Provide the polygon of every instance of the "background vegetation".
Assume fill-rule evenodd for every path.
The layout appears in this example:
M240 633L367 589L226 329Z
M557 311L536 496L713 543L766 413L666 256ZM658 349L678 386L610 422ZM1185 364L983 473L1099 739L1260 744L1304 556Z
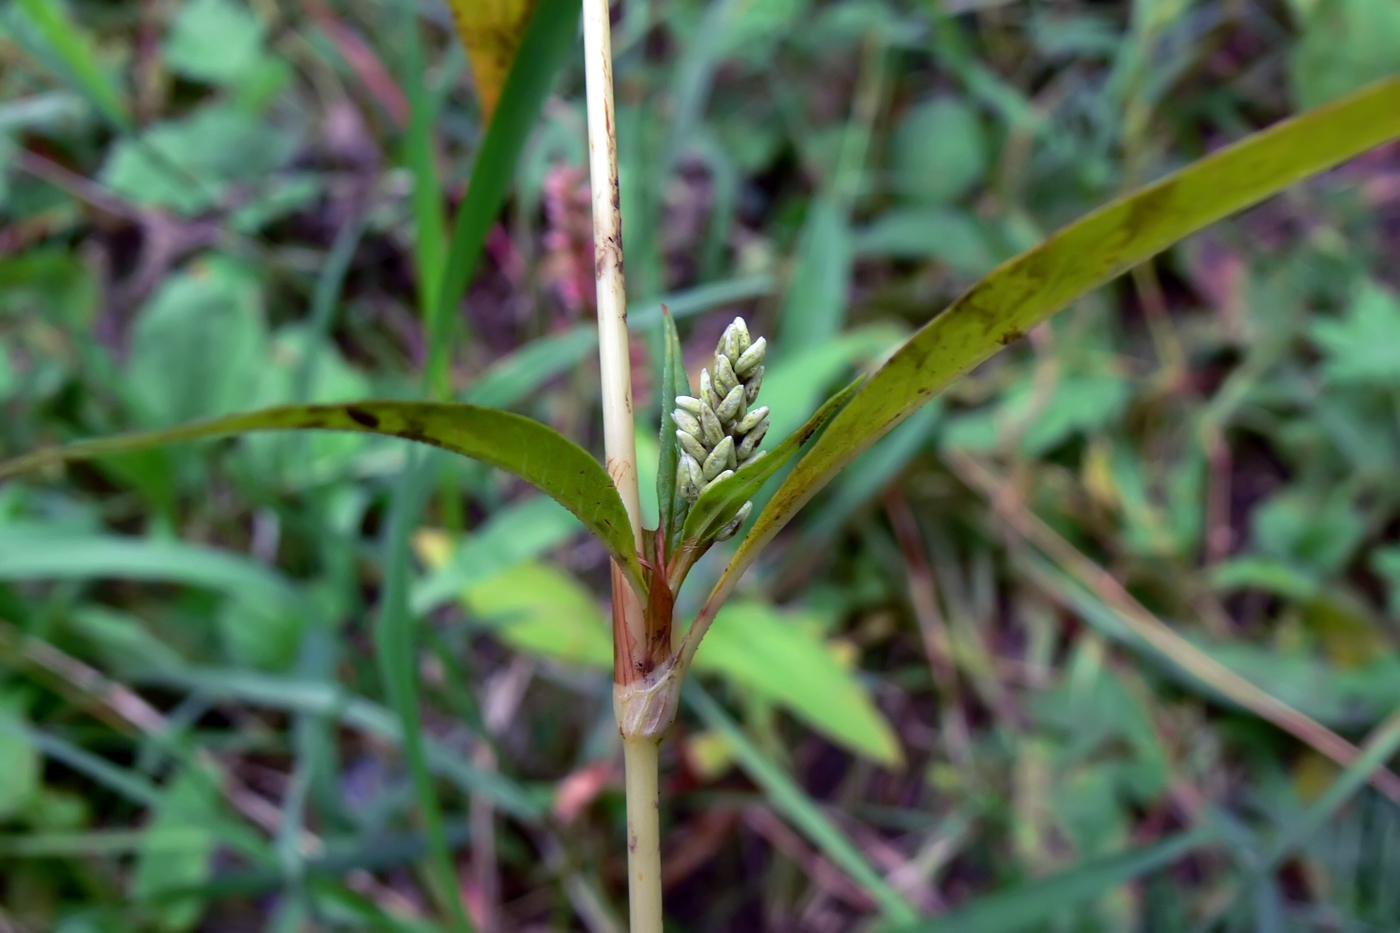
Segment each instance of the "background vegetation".
M668 916L675 930L851 930L917 910L927 930L1392 931L1400 927L1400 778L1375 768L1399 741L1400 619L1400 148L1391 145L1213 230L1088 299L975 372L872 449L781 538L707 636L679 726L663 750ZM431 828L453 844L469 914L480 929L618 929L624 893L620 761L611 705L606 556L566 511L497 473L380 438L328 435L258 437L109 458L0 489L0 931L429 930L451 914L424 860ZM5 456L46 444L285 402L418 396L436 342L455 397L525 411L599 450L581 65L573 48L514 169L514 184L444 344L424 322L441 297L416 286L446 262L446 222L421 182L434 164L451 199L461 200L485 127L446 8L355 1L110 3L15 0L0 12L0 392ZM697 370L734 313L771 340L763 395L779 438L980 275L1086 210L1255 128L1400 69L1400 7L1392 0L1073 3L676 0L620 4L614 24L627 255L643 467L654 462L661 301L674 311ZM421 724L402 725L376 659L375 622L402 602L418 621ZM425 806L401 760L403 742L425 741L442 813ZM695 570L692 599L723 564L717 553Z

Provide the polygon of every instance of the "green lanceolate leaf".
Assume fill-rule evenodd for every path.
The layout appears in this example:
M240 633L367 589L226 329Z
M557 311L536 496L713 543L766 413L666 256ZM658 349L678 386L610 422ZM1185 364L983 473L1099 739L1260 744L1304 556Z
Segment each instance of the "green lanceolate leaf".
M569 509L609 550L640 593L646 592L628 518L616 488L599 463L580 447L547 426L523 416L468 404L385 401L365 401L345 404L285 406L213 419L162 431L134 433L41 450L0 463L0 480L54 464L178 442L257 431L313 429L361 432L397 437L436 446L488 463L528 481Z
M665 349L661 384L662 410L659 444L660 448L657 481L658 502L663 531L667 543L664 557L668 557L676 541L680 539L679 531L684 523L690 504L676 494L677 463L679 458L674 413L677 395L691 396L691 387L684 366L681 344L674 320L663 306Z
M477 152L465 198L456 216L441 284L436 293L436 306L429 329L433 347L446 346L449 330L490 231L507 198L524 147L557 74L569 54L578 31L580 0L540 0L520 42L489 126ZM440 385L447 356L441 350L427 373L428 385Z
M682 540L688 542L707 542L736 516L739 510L762 486L776 472L797 454L801 447L821 430L856 393L864 377L854 381L830 399L801 427L770 452L704 492L691 508L682 533Z
M860 390L774 494L712 592L710 602L718 606L766 543L823 487L848 464L954 380L1078 298L1204 227L1400 134L1400 79L1397 75L1330 105L1308 112L1253 135L1085 216L1029 251L1001 265L911 337Z

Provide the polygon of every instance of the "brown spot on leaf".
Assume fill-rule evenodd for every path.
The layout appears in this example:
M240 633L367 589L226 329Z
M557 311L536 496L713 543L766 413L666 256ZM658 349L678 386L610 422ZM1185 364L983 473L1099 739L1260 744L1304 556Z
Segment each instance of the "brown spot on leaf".
M378 416L364 409L354 406L350 406L345 410L349 418L358 424L371 430L379 428L380 420Z

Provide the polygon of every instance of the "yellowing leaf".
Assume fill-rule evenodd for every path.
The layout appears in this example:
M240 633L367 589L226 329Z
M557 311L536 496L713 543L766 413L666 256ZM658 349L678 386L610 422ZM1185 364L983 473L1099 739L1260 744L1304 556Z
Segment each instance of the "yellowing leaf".
M537 4L537 0L450 0L450 5L459 36L465 47L471 63L482 108L488 120L493 114L516 54Z
M526 561L467 588L463 595L463 603L475 618L493 622L493 630L504 643L527 653L581 665L610 668L613 660L611 626L592 594L568 573L547 564Z
M816 620L807 615L783 613L762 602L746 601L728 605L723 609L701 644L695 659L696 668L717 672L783 706L818 731L852 751L874 761L891 766L902 764L902 756L891 728L853 672L838 660L837 651L823 640Z

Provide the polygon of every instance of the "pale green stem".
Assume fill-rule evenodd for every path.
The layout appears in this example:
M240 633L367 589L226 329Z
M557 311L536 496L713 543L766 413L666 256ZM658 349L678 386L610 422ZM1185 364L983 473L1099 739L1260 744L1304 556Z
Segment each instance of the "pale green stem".
M662 905L659 818L658 762L659 738L655 736L633 736L623 738L627 819L628 873L631 933L662 933Z
M612 477L631 521L638 553L643 549L623 265L623 249L612 72L609 0L583 0L586 90L593 216L600 368L607 472ZM623 734L628 824L628 869L631 933L662 933L659 831L658 763L659 734L637 734L624 712L634 705L626 702L633 685L616 684L619 727ZM633 646L647 645L647 621L636 594L614 573L614 596Z

